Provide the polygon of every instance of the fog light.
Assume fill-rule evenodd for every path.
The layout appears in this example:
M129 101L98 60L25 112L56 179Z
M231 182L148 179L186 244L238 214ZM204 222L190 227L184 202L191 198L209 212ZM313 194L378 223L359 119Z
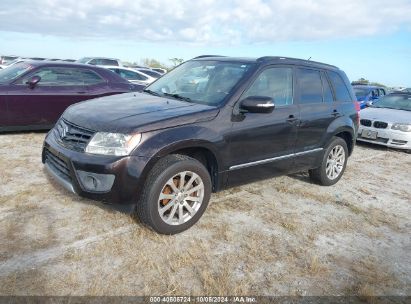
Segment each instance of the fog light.
M80 182L84 189L89 191L98 192L106 192L110 191L112 186L114 182L115 176L111 174L100 174L89 172L78 170L77 169L77 174L80 180Z

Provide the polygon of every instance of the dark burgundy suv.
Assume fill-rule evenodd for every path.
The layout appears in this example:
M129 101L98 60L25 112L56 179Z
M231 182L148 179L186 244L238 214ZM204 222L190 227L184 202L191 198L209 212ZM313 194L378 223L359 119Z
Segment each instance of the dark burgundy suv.
M270 176L308 170L312 179L322 185L333 185L342 177L349 157L353 150L358 126L358 112L353 91L344 72L334 66L310 61L279 57L266 57L253 59L212 56L200 56L184 63L153 83L141 93L130 93L96 99L69 107L45 139L42 160L50 174L67 189L82 196L115 204L129 204L143 222L159 233L172 234L188 229L199 219L207 207L211 193L241 183Z

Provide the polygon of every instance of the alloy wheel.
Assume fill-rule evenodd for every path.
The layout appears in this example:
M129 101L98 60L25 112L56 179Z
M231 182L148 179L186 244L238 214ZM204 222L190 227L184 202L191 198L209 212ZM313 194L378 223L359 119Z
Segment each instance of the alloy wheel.
M345 161L345 152L344 148L340 145L335 145L329 153L326 164L326 173L327 177L331 180L338 178L342 171L344 167Z
M158 211L161 218L164 222L170 225L181 225L192 219L200 208L204 198L204 185L202 180L199 175L191 171L184 171L179 173L178 173L168 180L163 187L158 200Z

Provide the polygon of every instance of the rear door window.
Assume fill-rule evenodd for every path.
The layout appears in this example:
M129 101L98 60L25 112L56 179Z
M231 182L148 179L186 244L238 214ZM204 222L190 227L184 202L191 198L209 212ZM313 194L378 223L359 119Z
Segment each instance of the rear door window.
M323 102L323 95L322 82L320 72L316 70L306 69L301 69L301 68L297 70L297 78L299 89L299 100L300 104L315 103L319 103Z
M338 73L331 71L327 72L330 78L332 85L333 86L337 101L348 102L352 101L351 98L349 91L340 75Z

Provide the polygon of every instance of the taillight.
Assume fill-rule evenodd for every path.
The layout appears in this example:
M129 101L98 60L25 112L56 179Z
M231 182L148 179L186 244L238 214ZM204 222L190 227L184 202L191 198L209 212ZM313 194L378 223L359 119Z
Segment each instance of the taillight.
M356 101L354 101L356 111L359 112L361 108L360 107L360 102Z
M360 106L360 102L356 101L354 101L356 112L357 123L359 124L360 122L360 111L361 107Z

